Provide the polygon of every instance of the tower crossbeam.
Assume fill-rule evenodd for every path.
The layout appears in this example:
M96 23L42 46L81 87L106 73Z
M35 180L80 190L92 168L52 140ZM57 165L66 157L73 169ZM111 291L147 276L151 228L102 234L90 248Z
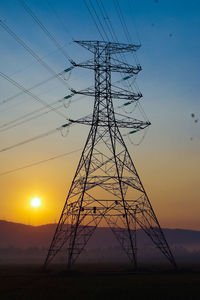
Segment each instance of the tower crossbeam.
M111 93L111 97L116 99L125 100L132 100L136 101L140 99L142 96L142 94L140 93L131 93L128 91L125 92L127 93L116 92L118 91L114 91L112 92ZM95 90L92 90L88 88L89 89L78 91L72 89L70 90L74 93L72 94L78 94L88 96L95 97ZM106 97L107 95L106 91L102 91L101 94L102 97Z

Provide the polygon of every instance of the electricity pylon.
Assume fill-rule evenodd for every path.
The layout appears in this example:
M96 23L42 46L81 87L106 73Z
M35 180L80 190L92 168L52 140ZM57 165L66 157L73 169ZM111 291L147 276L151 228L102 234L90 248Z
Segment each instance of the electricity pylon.
M94 41L75 41L80 45L91 51L94 55L94 60L90 60L84 63L78 64L72 61L73 66L86 68L94 70L95 80L95 85L94 89L88 89L80 91L71 90L75 94L81 94L94 97L94 103L93 114L77 120L69 120L72 122L91 126L76 172L74 177L58 224L45 261L45 267L65 245L66 249L66 254L68 258L68 269L74 263L101 221L108 225L115 235L124 250L137 269L136 240L136 228L140 227L167 258L172 265L176 266L174 258L143 186L121 134L119 128L130 128L134 131L142 130L151 124L149 123L121 115L114 112L113 99L121 99L136 102L143 96L139 93L132 93L111 84L111 72L118 72L132 74L137 74L141 69L140 65L134 67L111 57L119 53L136 51L140 46L128 44Z

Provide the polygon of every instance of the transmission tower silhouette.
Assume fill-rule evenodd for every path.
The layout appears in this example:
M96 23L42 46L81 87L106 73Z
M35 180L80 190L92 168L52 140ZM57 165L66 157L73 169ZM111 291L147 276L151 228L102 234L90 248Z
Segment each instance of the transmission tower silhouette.
M119 128L131 128L133 132L146 128L150 123L115 113L112 99L121 99L133 102L137 101L142 97L141 93L134 93L118 87L111 84L111 72L118 72L137 75L141 68L140 64L135 67L113 58L116 54L135 51L140 47L136 45L99 41L74 41L94 54L94 59L80 64L71 61L75 67L80 67L94 70L95 80L95 87L79 91L71 90L75 94L81 94L94 97L94 103L93 114L77 120L70 119L71 123L90 125L90 130L74 177L52 241L45 262L45 267L64 246L65 247L69 270L102 220L109 226L132 263L137 269L137 260L136 237L137 228L141 228L150 238L156 246L166 257L172 265L176 267L176 263L147 195L127 148Z

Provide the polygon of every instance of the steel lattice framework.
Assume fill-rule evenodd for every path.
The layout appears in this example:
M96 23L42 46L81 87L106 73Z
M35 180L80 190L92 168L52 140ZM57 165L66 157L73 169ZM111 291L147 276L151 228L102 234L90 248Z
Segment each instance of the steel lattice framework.
M66 247L68 262L68 269L74 263L99 224L103 220L107 223L131 261L137 268L136 243L136 229L139 227L148 235L153 242L174 266L176 266L174 258L157 219L142 183L137 172L119 129L120 128L132 128L140 131L150 125L150 123L124 116L114 113L113 98L120 99L128 99L132 101L138 101L142 95L123 90L122 92L118 87L113 87L111 83L111 72L118 72L136 74L141 70L140 66L134 67L118 61L117 64L113 64L112 54L135 51L140 47L135 45L95 41L75 41L80 45L91 51L94 55L94 60L90 60L85 63L78 64L72 61L73 66L94 69L95 79L95 85L94 89L88 89L81 91L72 90L72 92L87 95L95 97L94 103L93 114L78 120L69 120L73 122L90 125L90 130L74 177L58 224L45 261L45 266L49 263L62 248Z

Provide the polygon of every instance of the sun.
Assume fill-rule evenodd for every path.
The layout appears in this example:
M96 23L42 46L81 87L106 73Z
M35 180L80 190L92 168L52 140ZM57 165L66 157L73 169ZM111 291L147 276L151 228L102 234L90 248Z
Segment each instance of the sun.
M41 206L41 199L37 197L35 197L31 199L30 204L32 207L37 208Z

